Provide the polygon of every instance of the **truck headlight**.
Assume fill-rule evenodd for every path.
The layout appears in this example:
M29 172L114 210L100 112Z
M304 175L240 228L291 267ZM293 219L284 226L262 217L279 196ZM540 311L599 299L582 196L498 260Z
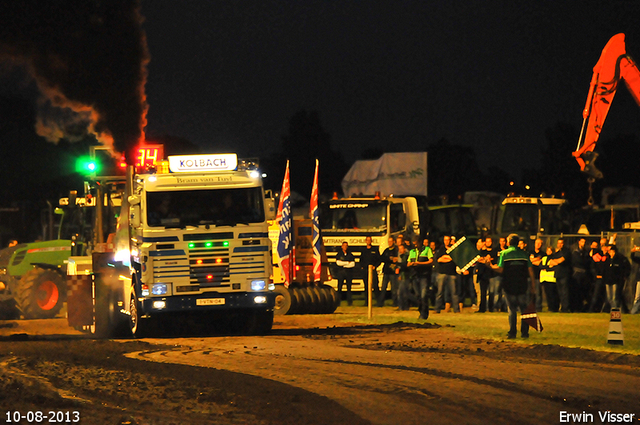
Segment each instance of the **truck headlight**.
M152 294L155 295L166 295L167 293L167 284L161 283L157 283L152 285Z
M257 304L265 304L267 301L267 297L265 296L258 296L254 297L254 302Z
M266 284L265 280L252 280L251 283L251 289L254 291L261 291L265 290L266 286Z
M164 309L166 306L166 302L164 301L154 301L153 304L153 308L156 309Z

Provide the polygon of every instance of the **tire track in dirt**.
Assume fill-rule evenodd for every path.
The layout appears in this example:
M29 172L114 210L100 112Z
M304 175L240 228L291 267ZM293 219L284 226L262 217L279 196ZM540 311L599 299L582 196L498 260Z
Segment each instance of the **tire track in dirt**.
M259 339L242 337L210 339L182 339L183 347L143 354L133 357L156 361L197 365L251 374L285 383L331 398L365 419L378 424L397 424L400 411L403 424L424 423L426 417L438 423L486 423L490 420L524 423L557 423L559 411L582 412L600 408L608 410L628 409L637 398L632 385L638 378L625 374L632 369L628 367L598 369L589 363L562 365L557 362L537 359L535 363L528 363L521 358L513 360L461 354L364 349L354 345L354 336L350 335L347 340L332 338L309 338L277 335ZM584 386L584 380L590 383L590 387Z

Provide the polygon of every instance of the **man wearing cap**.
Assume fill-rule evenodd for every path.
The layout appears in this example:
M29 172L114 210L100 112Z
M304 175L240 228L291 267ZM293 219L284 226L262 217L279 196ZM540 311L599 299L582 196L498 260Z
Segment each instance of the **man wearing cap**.
M535 280L532 266L528 253L518 248L519 236L516 234L511 234L507 239L508 248L501 253L497 269L497 271L502 274L502 286L506 296L505 297L507 303L510 328L507 337L511 339L515 338L517 333L517 310L519 309L522 315L535 293ZM529 338L529 325L523 320L521 320L521 334L522 338Z

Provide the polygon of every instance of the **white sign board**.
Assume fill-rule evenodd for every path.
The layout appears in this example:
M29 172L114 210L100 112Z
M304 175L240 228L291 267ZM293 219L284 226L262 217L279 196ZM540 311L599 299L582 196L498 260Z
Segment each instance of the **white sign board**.
M399 196L427 196L427 152L406 152L402 153L384 153L379 160L357 160L342 180L342 187L344 196L371 195L380 192L384 197L391 194Z
M238 163L236 154L207 154L203 155L192 155L168 156L170 171L174 173L185 172L200 172L223 171L234 171L237 167Z

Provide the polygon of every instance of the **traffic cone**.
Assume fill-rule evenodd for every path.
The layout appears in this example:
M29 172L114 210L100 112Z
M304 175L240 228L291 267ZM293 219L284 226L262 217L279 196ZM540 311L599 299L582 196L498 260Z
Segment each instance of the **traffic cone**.
M623 339L624 340L622 324L621 317L621 312L619 308L611 308L610 313L610 320L608 338L608 344L619 345L624 345Z

